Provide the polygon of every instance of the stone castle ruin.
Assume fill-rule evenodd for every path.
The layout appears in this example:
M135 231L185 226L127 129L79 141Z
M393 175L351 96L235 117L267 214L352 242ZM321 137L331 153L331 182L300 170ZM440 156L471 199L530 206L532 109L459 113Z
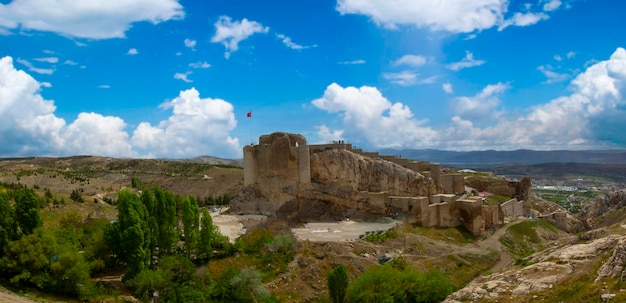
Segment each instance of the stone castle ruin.
M240 214L261 214L280 217L293 222L317 220L341 220L347 218L358 220L372 220L380 217L389 216L426 227L452 227L463 226L475 235L480 235L485 229L502 225L505 217L516 217L524 214L523 202L516 199L497 205L483 205L482 197L474 196L466 188L463 174L443 173L439 164L412 161L394 156L382 156L377 153L365 152L341 141L332 144L308 145L303 135L278 132L261 136L258 145L244 146L244 187L231 203L231 211Z

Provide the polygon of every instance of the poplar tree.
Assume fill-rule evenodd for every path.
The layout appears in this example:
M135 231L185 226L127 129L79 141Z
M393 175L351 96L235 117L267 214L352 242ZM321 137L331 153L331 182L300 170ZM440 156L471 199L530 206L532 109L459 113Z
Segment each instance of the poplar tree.
M183 199L182 204L182 215L183 227L185 239L185 250L190 257L197 246L198 239L199 223L199 211L198 206L196 200L193 196L189 195Z
M118 196L118 216L121 244L127 263L127 270L122 279L125 282L133 278L140 272L149 265L150 257L150 234L148 224L148 213L146 208L141 202L139 197L128 190L121 190Z
M345 302L346 291L348 286L348 281L347 268L344 264L340 264L335 266L333 270L329 273L327 282L328 282L329 293L333 303L341 303Z

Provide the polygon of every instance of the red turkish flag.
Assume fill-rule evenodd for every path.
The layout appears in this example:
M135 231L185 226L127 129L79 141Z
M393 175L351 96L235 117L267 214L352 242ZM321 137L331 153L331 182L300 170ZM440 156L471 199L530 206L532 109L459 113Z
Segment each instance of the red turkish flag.
M247 111L247 118L251 118L252 116L252 114L250 110L248 113Z

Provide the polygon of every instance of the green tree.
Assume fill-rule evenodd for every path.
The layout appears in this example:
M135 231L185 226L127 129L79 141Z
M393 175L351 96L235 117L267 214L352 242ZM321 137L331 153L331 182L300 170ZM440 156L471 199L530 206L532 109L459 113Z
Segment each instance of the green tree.
M0 261L0 267L4 275L10 276L10 283L16 284L31 283L41 289L50 286L52 281L50 274L50 264L57 254L58 248L53 234L41 228L36 228L32 233L10 243L5 255Z
M231 289L231 295L239 302L258 302L270 297L270 292L262 286L261 274L255 267L245 267L237 274L232 277L229 282Z
M334 303L341 303L345 302L346 291L349 283L347 272L347 268L344 264L340 264L336 266L328 275L327 281L330 297Z
M26 188L22 188L15 192L15 215L19 233L24 235L28 235L32 233L35 228L42 226L42 221L39 213L40 209L38 197L34 190Z
M208 210L204 209L201 215L201 217L198 246L198 253L204 258L208 259L212 256L213 248L214 235L216 227L213 224L212 218Z
M147 222L150 233L150 244L149 248L151 256L156 254L156 249L159 245L159 228L157 212L157 205L153 195L151 192L146 190L147 191L143 191L140 198L148 213L148 217Z
M156 204L156 216L158 224L158 245L160 253L170 254L175 244L179 240L178 231L178 220L176 204L174 196L170 191L163 191L158 187L154 187L154 196Z
M118 195L118 215L121 246L126 258L127 266L127 270L122 279L125 282L133 278L140 272L149 265L151 256L149 251L150 245L150 234L148 224L148 213L145 207L141 202L138 196L128 190L121 190Z
M198 239L199 225L199 211L197 203L194 197L189 195L183 199L182 204L182 215L183 227L185 239L185 249L188 256L191 256L197 246Z
M15 239L16 232L15 227L14 211L9 202L9 198L7 194L3 192L0 192L0 258L4 255L4 251L7 246L11 240Z

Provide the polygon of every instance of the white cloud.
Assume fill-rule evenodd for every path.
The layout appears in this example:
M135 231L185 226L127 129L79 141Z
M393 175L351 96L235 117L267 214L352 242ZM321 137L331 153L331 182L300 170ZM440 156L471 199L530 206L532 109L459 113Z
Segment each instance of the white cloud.
M478 60L474 59L472 52L466 51L466 55L461 61L448 64L446 68L450 69L454 71L458 71L462 69L478 66L482 65L487 62L483 60Z
M268 33L270 27L265 27L261 24L254 21L250 21L245 18L240 21L235 21L233 22L231 18L227 16L220 16L214 25L216 29L215 35L211 38L211 42L223 44L226 49L225 58L229 58L231 53L237 51L239 42L248 38L256 33Z
M317 45L305 46L298 44L293 42L290 37L288 37L283 34L278 34L276 35L283 43L283 44L289 48L296 50L300 50L304 49L317 47Z
M428 78L422 79L419 78L419 74L415 72L411 71L403 71L395 73L384 73L383 76L384 78L392 83L404 86L408 86L418 84L431 84L435 82L437 77L433 76Z
M62 64L69 65L78 65L78 63L72 60L67 60Z
M480 121L480 120L497 118L501 113L496 109L500 104L499 96L503 94L509 87L509 84L500 83L486 86L480 93L472 97L462 96L463 97L458 97L453 101L452 108L454 113L458 116L465 119L470 119L474 121Z
M397 0L393 1L379 0L364 1L360 0L338 0L336 10L343 14L359 14L367 16L376 23L388 28L396 28L400 25L408 25L420 28L425 28L435 31L445 31L453 33L471 33L488 29L494 27L504 28L511 25L520 26L527 26L548 18L544 12L553 11L559 7L558 0L553 0L543 6L543 12L529 13L531 6L522 7L526 12L516 12L509 8L510 0L469 0L447 1L417 0ZM506 19L511 14L512 18Z
M549 17L548 15L542 12L538 13L534 13L530 12L524 13L516 12L512 18L508 19L501 23L498 29L500 31L510 26L518 26L522 27L526 26L533 25L543 20L547 20Z
M192 74L192 72L190 71L183 73L175 73L173 77L175 79L181 80L185 82L190 83L194 81L189 79L188 80L188 76Z
M189 48L194 49L197 43L197 41L186 38L183 42L184 42L185 47Z
M342 140L343 138L343 130L332 130L328 128L328 127L324 125L319 125L321 126L314 126L317 130L317 135L321 141L317 143L329 143L335 141Z
M33 60L41 62L45 62L47 63L54 64L59 62L59 59L56 57L46 57L42 58L34 58Z
M393 62L394 67L395 66L399 66L406 65L404 66L418 67L424 65L427 61L425 57L420 55L406 55Z
M221 99L201 98L197 89L193 88L181 92L175 99L162 105L163 109L172 109L173 114L167 119L153 126L145 122L140 124L134 132L131 140L135 146L151 152L151 156L158 157L168 156L172 157L187 157L191 155L215 155L219 156L230 155L238 155L242 152L238 139L232 138L229 134L237 125L232 104Z
M542 72L547 79L544 83L547 84L562 82L568 80L570 77L570 75L566 73L559 73L555 72L553 67L549 65L544 65L546 66L539 66L537 69Z
M139 54L138 50L135 48L130 48L127 53L127 55L135 55Z
M622 148L626 145L626 134L622 130L626 128L626 99L626 49L618 48L608 60L596 62L571 81L570 89L571 93L521 111L506 112L501 98L510 85L501 83L487 86L474 96L454 98L452 105L454 114L449 123L436 130L415 119L407 106L398 103L392 104L374 87L343 87L332 83L326 90L323 97L312 102L315 107L337 116L342 119L341 134L345 140L373 148L391 147L404 148L437 148L463 150L483 150L488 149L507 150L525 148L545 150L567 149ZM330 138L336 131L317 126L319 138Z
M564 59L559 55L555 55L553 58L557 61L561 61Z
M53 86L52 85L50 82L40 82L40 86L43 87L49 88Z
M69 124L55 115L56 107L53 101L44 99L40 93L41 86L47 86L46 82L40 83L24 71L14 69L12 57L0 58L0 128L0 156L62 156L82 154L121 157L191 157L201 155L213 155L232 158L241 157L241 148L236 138L232 138L228 133L237 127L232 104L220 99L199 99L199 93L194 89L183 91L175 99L162 105L162 109L172 109L172 116L152 127L148 122L143 122L135 129L131 138L126 130L128 126L120 117L106 116L91 112L80 113L74 121Z
M190 67L198 69L198 68L203 69L209 68L211 66L208 62L204 61L197 61L199 62L190 63L189 66Z
M365 64L366 62L365 60L361 59L356 59L358 60L346 61L338 62L339 64L350 65L356 65Z
M114 1L72 1L64 0L60 1L54 0L14 0L8 4L0 5L0 27L14 29L44 31L54 32L64 36L93 39L123 38L133 23L146 21L156 24L170 20L184 18L183 8L177 0L136 0Z
M112 87L110 85L102 84L103 85L99 85L98 88L104 89L108 89Z
M343 135L356 144L365 144L380 147L399 147L405 142L422 142L427 144L436 139L436 134L432 129L421 126L422 122L415 119L409 108L401 103L392 103L388 100L374 87L363 86L359 88L353 87L343 87L333 82L326 89L322 97L311 102L314 106L329 113L339 113L343 118ZM326 125L320 125L317 130L323 130Z
M54 73L55 69L53 68L39 68L35 67L32 63L26 60L18 58L16 61L21 64L27 67L29 71L31 71L39 74L43 74L50 75Z
M559 0L550 0L550 1L545 4L544 3L543 10L546 11L553 11L557 9L561 6L562 2Z
M454 93L452 84L450 83L446 83L442 84L442 89L443 89L445 93L449 94L453 94Z
M575 52L571 51L567 53L566 56L568 59L574 58L575 56Z

